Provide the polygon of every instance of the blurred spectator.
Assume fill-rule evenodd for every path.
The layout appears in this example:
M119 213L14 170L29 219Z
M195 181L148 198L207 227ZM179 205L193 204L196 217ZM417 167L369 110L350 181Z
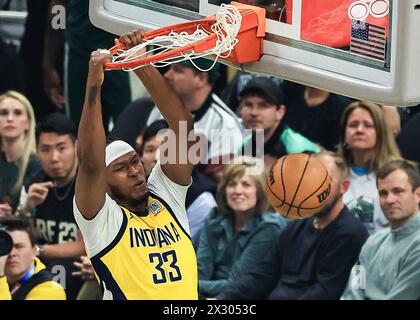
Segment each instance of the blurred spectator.
M58 107L49 99L44 90L44 83L42 65L44 50L54 50L54 48L44 46L45 33L48 16L48 12L50 0L41 0L33 1L27 0L27 16L25 26L25 30L21 41L20 54L23 64L25 91L27 97L33 105L36 118L39 121L45 116L55 111L58 111ZM62 75L64 48L64 44L56 50L60 50L57 54L58 58L55 66L61 79Z
M73 266L74 260L85 253L83 240L74 218L73 211L73 203L75 179L77 170L76 141L76 128L73 122L62 113L54 113L46 117L44 121L38 123L36 132L37 144L37 153L43 168L27 182L22 190L20 203L17 213L23 215L30 214L34 219L34 224L37 231L37 242L40 248L39 256L51 271L55 265L63 265L66 269L66 291L68 299L75 299L82 284L82 279L71 277L71 272L75 270Z
M34 233L29 222L13 217L4 220L0 218L0 223L7 227L7 231L13 240L13 248L9 255L0 257L0 296L2 300L66 300L66 296L62 286L53 280L54 275L48 272L43 264L36 256L36 249Z
M65 67L67 71L67 95L69 112L74 123L78 126L80 120L85 94L85 86L80 84L86 84L89 62L91 53L99 48L107 49L113 46L116 36L93 26L89 19L89 1L83 0L50 0L50 7L61 5L67 8L66 40L68 47L68 61ZM122 71L105 72L105 80L102 89L102 105L104 128L108 130L111 117L114 123L121 112L131 101L131 96L128 73ZM43 66L44 72L44 79L47 92L50 98L57 106L62 107L64 101L62 96L63 88L56 67L61 48L64 42L64 30L57 30L49 23L47 29L45 43L45 47L50 49L44 52ZM52 13L49 20L53 18Z
M205 219L212 209L217 206L214 196L216 189L214 182L209 179L196 169L193 169L192 176L192 183L187 192L185 203L190 229L190 235L195 248L197 248L200 232L204 224ZM167 133L168 125L164 119L153 122L150 126L145 128L144 133L139 138L142 142L138 151L145 171L146 177L148 177L159 159L160 155L160 148L164 140Z
M387 125L395 137L396 137L400 134L401 130L401 119L400 114L396 106L383 105L382 107L384 115L384 119Z
M167 135L169 127L166 120L162 119L154 122L147 126L141 134L137 136L136 143L136 149L140 156L144 169L146 177L148 177L159 159L160 155L160 148Z
M339 299L344 289L352 267L356 261L361 248L367 237L366 229L354 216L343 203L342 197L349 184L347 167L342 159L333 154L323 152L315 156L326 166L333 180L330 197L325 207L313 217L291 221L276 240L273 248L262 261L249 268L232 284L222 293L216 297L219 299L310 299Z
M341 135L339 147L339 153L343 157L350 168L350 187L344 196L344 201L349 208L355 213L366 226L370 234L387 226L388 222L385 218L379 204L379 198L376 183L376 172L380 166L391 160L402 158L401 157L392 132L385 122L383 111L379 105L368 102L354 102L346 108L341 121Z
M35 155L35 122L33 109L29 101L20 93L13 91L9 91L0 96L0 216L8 216L12 214L18 205L20 191L25 181L40 169L40 164Z
M0 54L1 58L0 63L0 95L9 90L14 90L20 92L24 92L24 79L22 62L18 53L21 39L24 29L23 27L24 15L23 15L26 10L25 1L19 0L0 0L0 9L4 15L0 22ZM10 13L9 17L6 16ZM15 15L16 12L19 15Z
M109 137L110 141L118 140L122 140L130 144L134 148L138 151L141 146L142 142L142 133L147 126L147 119L150 113L155 106L153 101L148 97L144 98L140 98L134 101L130 104L122 111L117 120Z
M103 294L97 279L96 279L94 270L90 260L88 256L81 256L79 261L75 261L74 266L78 269L71 274L76 277L80 277L85 282L80 290L76 299L79 300L102 300Z
M212 67L213 61L202 58L194 60L194 64L204 70L211 68L208 72L199 71L189 60L171 65L169 69L165 74L165 78L174 89L187 109L191 112L194 118L194 129L196 133L206 139L209 146L208 154L200 154L203 165L198 168L212 179L217 180L218 174L223 168L221 161L222 156L234 155L241 145L243 139L242 128L238 118L223 102L213 91L213 85L220 76L218 63ZM162 118L158 109L154 108L149 117L147 124L149 125L156 120Z
M0 81L0 94L1 94L9 90L23 91L24 87L24 82L22 68L22 64L18 55L14 48L6 44L0 36L0 56L2 57L0 61L0 72L1 76Z
M263 150L265 164L268 168L279 158L287 154L294 153L311 152L315 153L320 151L319 147L308 139L291 129L282 122L287 111L283 103L284 98L284 94L281 87L276 84L273 80L267 77L255 77L249 81L240 94L239 112L242 118L244 129L252 129L252 134L245 135L244 143L242 147L242 153L251 156L261 155ZM260 130L263 135L263 141L259 141L256 130ZM252 154L247 154L248 150L252 150ZM265 149L261 150L262 146Z
M407 107L408 111L409 111L410 117L412 117L416 114L420 112L420 104L418 104L418 105L410 107Z
M380 197L380 205L386 217L390 223L390 227L380 231L370 237L362 248L359 258L359 262L352 271L343 299L386 300L396 299L401 300L420 300L420 214L419 210L420 196L420 177L415 165L404 160L396 160L385 165L378 170L377 177L377 184Z
M312 87L292 83L287 81L285 84L285 104L287 111L284 122L294 130L304 135L304 136L328 150L335 151L339 142L340 126L340 118L346 106L353 101L349 98Z
M20 39L24 31L24 28L21 17L14 16L9 18L2 19L0 22L0 35L6 42L18 47L20 42ZM26 1L20 0L0 0L0 10L7 14L7 13L11 12L21 14L27 12Z
M199 276L199 294L203 297L213 297L224 292L225 288L250 269L257 265L271 247L274 239L276 239L286 224L285 220L279 213L268 213L269 208L264 191L264 183L265 171L262 163L257 164L260 159L246 157L234 158L234 162L225 168L217 193L218 208L213 210L206 220L205 225L201 233L197 256Z
M416 161L420 169L420 145L419 141L420 135L420 113L417 113L409 120L403 128L398 138L398 144L400 148L402 154L404 158L411 160Z

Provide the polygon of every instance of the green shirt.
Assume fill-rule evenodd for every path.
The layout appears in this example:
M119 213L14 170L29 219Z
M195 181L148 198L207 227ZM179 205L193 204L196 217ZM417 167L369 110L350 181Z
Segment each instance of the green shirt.
M12 201L12 208L16 209L19 199L20 193L20 189L16 194L12 195L11 194L12 189L16 182L18 177L18 166L16 162L8 162L3 152L0 152L0 200L6 196L10 196ZM33 175L41 169L41 165L39 160L35 155L31 155L28 164L25 174L23 183L24 182Z
M234 234L232 217L221 214L215 208L206 219L205 224L200 235L200 240L197 252L197 256L199 276L199 294L208 297L213 297L219 294L232 282L261 261L286 225L285 219L279 213L266 213L256 216L252 219L238 232Z
M279 158L287 154L308 152L315 153L319 153L322 149L317 145L304 136L285 125L280 124L272 136L268 141L264 143L264 154L269 154L275 157ZM244 138L243 142L237 154L243 154L247 149L247 145L253 143L253 134L247 134Z
M383 300L392 299L420 299L420 213L418 213L414 219L407 224L399 228L395 229L388 228L381 230L370 236L365 244L362 248L359 258L360 265L356 265L353 269L345 291L342 298L347 299Z

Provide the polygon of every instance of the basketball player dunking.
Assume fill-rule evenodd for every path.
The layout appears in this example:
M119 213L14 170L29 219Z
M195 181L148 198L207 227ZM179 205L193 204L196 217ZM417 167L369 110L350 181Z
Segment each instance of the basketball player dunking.
M137 154L131 146L122 141L115 141L105 147L105 135L102 123L101 104L101 88L104 78L103 64L111 60L110 54L97 50L91 54L86 90L86 95L79 130L78 156L80 164L76 182L74 209L75 218L83 235L89 257L104 290L104 299L197 299L197 266L195 253L189 235L189 229L185 207L186 192L191 182L192 165L179 163L157 164L151 173L147 183L142 165ZM143 83L179 141L179 125L181 121L187 124L188 132L193 129L193 119L161 74L152 65L136 70L136 74ZM141 30L123 35L119 40L130 48L142 42Z

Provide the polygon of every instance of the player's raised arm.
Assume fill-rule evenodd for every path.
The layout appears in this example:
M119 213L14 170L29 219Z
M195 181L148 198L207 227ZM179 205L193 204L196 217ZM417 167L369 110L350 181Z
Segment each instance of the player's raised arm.
M93 219L102 207L104 203L107 185L106 178L105 155L106 138L102 120L101 101L101 88L104 78L104 71L103 67L104 63L110 61L111 55L98 50L92 53L89 66L89 71L86 86L86 91L84 104L79 127L77 153L79 162L79 166L75 188L75 193L76 205L86 220Z
M191 180L191 174L193 166L188 156L188 152L190 145L194 142L189 142L187 138L190 131L192 131L194 125L192 115L185 107L173 89L166 80L156 68L152 66L147 66L134 71L146 88L165 119L168 123L170 128L175 135L177 143L176 154L177 163L168 163L162 164L162 170L172 181L181 185L188 185ZM144 33L142 29L128 33L120 37L119 41L123 43L129 48L141 43ZM182 144L187 145L187 150L179 150ZM180 130L181 126L186 127L186 130ZM186 133L186 136L180 136L180 134Z

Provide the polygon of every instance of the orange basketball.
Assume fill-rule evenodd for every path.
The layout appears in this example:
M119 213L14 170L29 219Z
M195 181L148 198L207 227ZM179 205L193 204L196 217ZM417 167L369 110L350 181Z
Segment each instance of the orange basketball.
M331 190L331 179L325 166L316 157L306 154L290 154L279 159L273 164L268 173L266 180L266 193L269 201L276 211L288 218L300 219L312 216L318 212L324 207L326 203Z

